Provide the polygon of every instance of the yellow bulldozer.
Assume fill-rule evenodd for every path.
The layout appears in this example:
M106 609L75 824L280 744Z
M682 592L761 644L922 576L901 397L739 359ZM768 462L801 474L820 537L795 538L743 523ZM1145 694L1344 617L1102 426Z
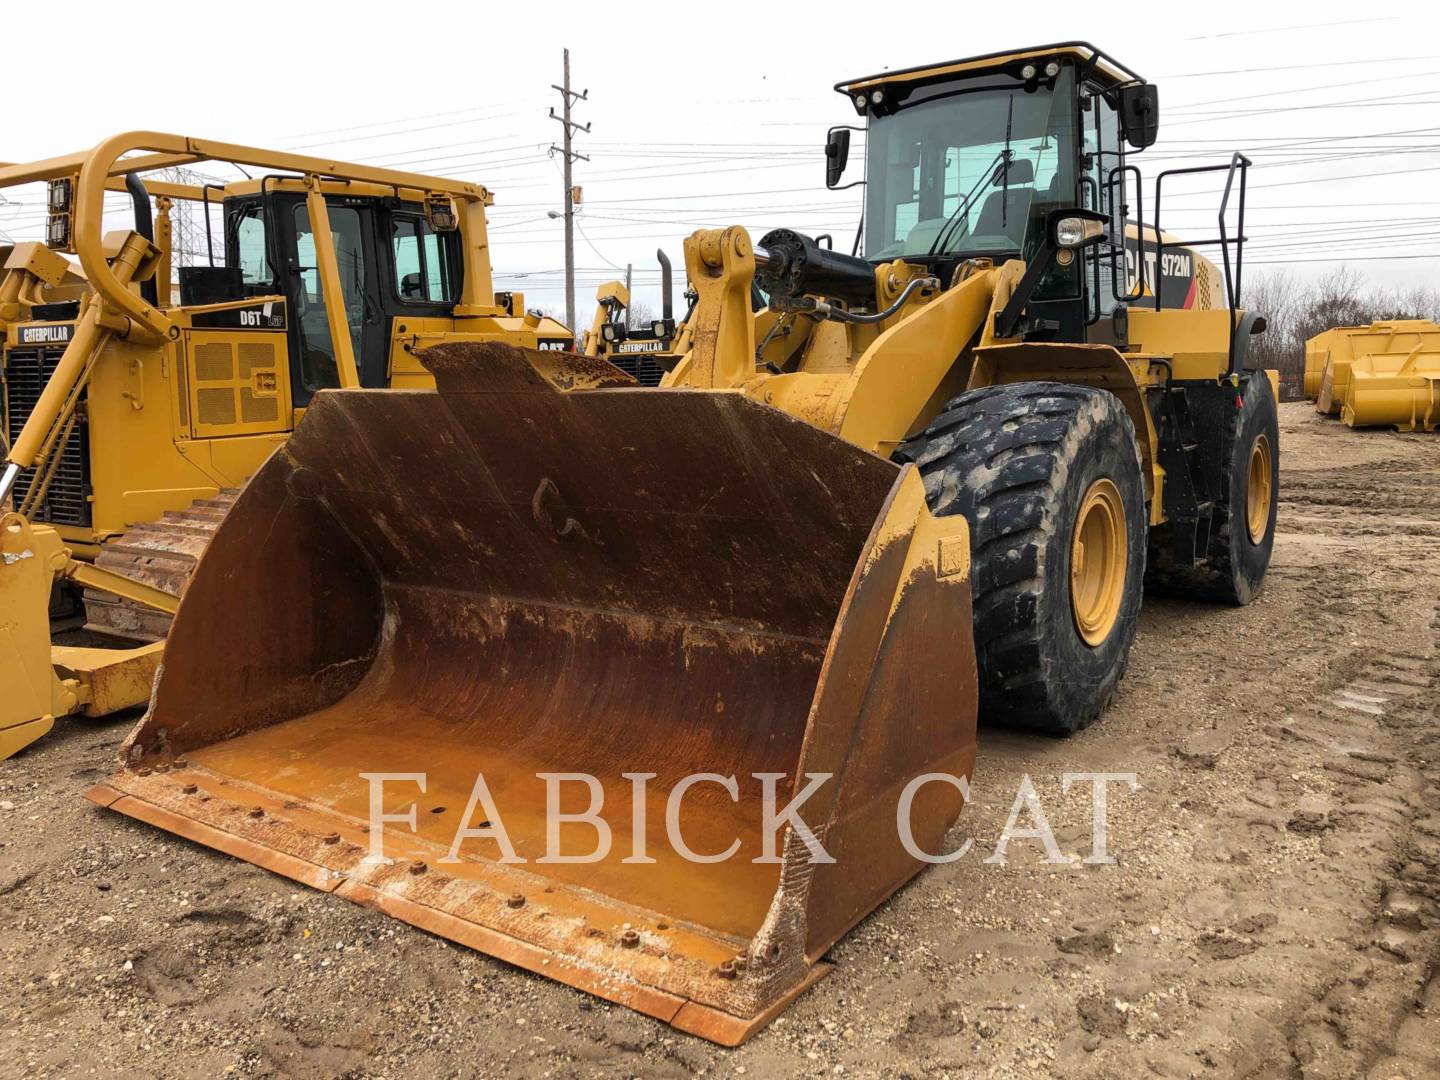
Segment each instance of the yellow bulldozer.
M1059 735L1087 726L1108 706L1125 667L1145 587L1243 605L1261 588L1274 537L1279 449L1273 373L1251 370L1246 347L1263 320L1239 306L1241 239L1225 223L1244 205L1246 159L1197 168L1224 183L1217 244L1227 271L1224 307L1167 308L1142 267L1170 263L1162 232L1126 275L1126 215L1141 183L1127 153L1156 139L1157 88L1097 47L1073 41L848 80L837 87L867 126L863 250L847 256L787 229L753 242L743 227L695 232L685 242L690 346L652 389L600 358L497 344L438 343L418 355L437 380L434 391L319 393L289 443L256 473L220 526L182 601L149 711L125 744L120 771L90 792L91 800L726 1044L739 1044L827 971L827 949L942 850L976 756L976 719ZM850 131L838 127L827 140L827 183L843 179ZM752 310L757 281L769 306Z
M631 296L629 286L618 280L603 283L597 290L595 312L590 329L583 335L580 351L586 356L603 358L635 379L642 386L657 386L667 372L674 368L678 356L689 350L688 316L678 321L674 318L672 271L670 259L662 249L656 252L661 271L662 295L662 315L647 326L632 326L630 315ZM687 299L694 295L687 289Z
M1304 392L1322 415L1338 415L1348 427L1389 426L1401 431L1434 431L1440 424L1440 325L1426 319L1377 321L1367 326L1334 327L1306 341L1304 363Z
M90 152L0 168L0 188L47 182L47 242L18 244L7 254L1 291L5 449L0 501L14 501L0 536L0 627L8 692L0 719L0 757L9 756L51 728L54 717L76 711L99 715L146 701L176 599L240 486L287 438L317 392L331 387L419 389L434 385L417 352L436 341L505 340L541 349L571 348L573 337L564 326L523 311L523 297L493 292L484 210L493 197L480 185L165 134L134 133L109 139ZM194 202L205 216L209 261L178 269L178 304L171 290L172 208L179 199ZM145 173L209 161L234 164L264 175L224 185L192 186L145 178ZM111 191L130 194L135 228L103 232L104 198ZM49 614L66 617L65 603L86 609L84 632L65 622L52 643ZM219 203L222 237L211 233L211 203Z

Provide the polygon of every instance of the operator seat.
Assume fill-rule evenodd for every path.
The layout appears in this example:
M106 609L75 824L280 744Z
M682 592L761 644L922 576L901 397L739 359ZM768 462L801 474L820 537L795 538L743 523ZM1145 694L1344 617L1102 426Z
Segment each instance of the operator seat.
M1000 174L997 168L995 185L997 189L987 196L979 214L973 234L979 236L996 236L1009 234L1017 221L1023 224L1028 218L1030 207L1035 195L1034 183L1035 175L1032 161L1022 158L1008 163L1008 191L1000 185Z

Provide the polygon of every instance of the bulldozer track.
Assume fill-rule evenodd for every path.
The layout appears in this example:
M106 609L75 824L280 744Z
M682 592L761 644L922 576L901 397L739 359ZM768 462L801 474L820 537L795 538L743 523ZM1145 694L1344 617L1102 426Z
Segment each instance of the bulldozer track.
M198 500L185 510L168 512L159 520L139 524L102 547L95 565L180 597L199 559L238 496L240 489L224 489L214 497ZM171 615L88 589L84 595L88 630L149 642L162 639L169 631Z

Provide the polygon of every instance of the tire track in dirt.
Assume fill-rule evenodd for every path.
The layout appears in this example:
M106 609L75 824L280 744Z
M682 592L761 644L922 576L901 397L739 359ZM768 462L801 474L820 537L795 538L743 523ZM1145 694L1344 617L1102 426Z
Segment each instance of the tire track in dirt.
M1304 1080L1421 1078L1440 1075L1440 777L1435 768L1440 752L1434 705L1440 686L1440 602L1433 603L1430 648L1423 654L1402 650L1387 651L1374 658L1373 673L1353 680L1337 690L1313 715L1321 729L1340 727L1332 718L1358 714L1392 736L1393 754L1336 746L1339 756L1327 763L1350 798L1338 815L1362 819L1358 832L1364 833L1371 818L1402 826L1389 879L1382 887L1368 939L1356 942L1356 956L1340 980L1299 1019L1290 1036L1291 1074ZM1354 729L1352 723L1333 733L1346 738Z
M1419 1078L1440 1075L1440 739L1434 704L1440 697L1440 584L1434 559L1440 548L1440 491L1433 462L1411 458L1373 461L1349 468L1303 469L1286 472L1280 494L1284 528L1355 544L1342 582L1317 576L1316 591L1323 612L1353 615L1387 609L1398 616L1395 636L1377 648L1357 647L1337 657L1331 688L1279 730L1281 735L1316 746L1336 805L1331 810L1297 809L1286 825L1293 832L1316 834L1338 874L1358 868L1365 877L1371 918L1329 947L1351 952L1307 1007L1301 1003L1285 1027L1287 1058L1263 1058L1249 1075L1315 1080Z
M1440 542L1440 489L1433 466L1409 460L1391 460L1339 469L1306 469L1284 472L1279 497L1279 513L1284 527L1290 530L1333 536L1402 536L1428 542Z

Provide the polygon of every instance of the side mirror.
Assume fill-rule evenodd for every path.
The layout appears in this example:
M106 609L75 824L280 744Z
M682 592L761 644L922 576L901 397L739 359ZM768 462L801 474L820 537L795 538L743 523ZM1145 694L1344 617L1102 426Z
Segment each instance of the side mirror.
M826 161L826 187L833 189L838 185L847 164L850 144L850 129L845 127L836 127L829 130L825 149Z
M415 299L421 297L422 291L421 275L417 272L403 275L400 281L400 292L402 297L406 299Z
M1152 145L1158 136L1159 113L1158 86L1146 83L1133 83L1120 87L1119 92L1119 115L1122 131L1126 140L1133 148L1142 149Z

